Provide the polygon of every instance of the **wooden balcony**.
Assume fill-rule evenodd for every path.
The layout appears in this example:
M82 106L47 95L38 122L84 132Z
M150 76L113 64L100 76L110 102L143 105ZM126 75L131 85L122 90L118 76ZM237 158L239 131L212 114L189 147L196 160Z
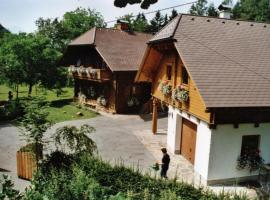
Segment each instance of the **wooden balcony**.
M88 67L88 68L81 66L82 67L77 67L71 66L69 71L73 74L73 76L80 79L91 80L100 82L112 80L111 79L112 76L111 71L110 71L106 69L95 69Z

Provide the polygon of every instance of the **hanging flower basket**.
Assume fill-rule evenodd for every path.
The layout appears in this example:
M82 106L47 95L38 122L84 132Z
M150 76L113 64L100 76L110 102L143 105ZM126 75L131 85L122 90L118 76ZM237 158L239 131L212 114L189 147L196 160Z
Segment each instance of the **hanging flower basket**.
M163 95L165 96L169 96L171 94L172 90L172 86L170 85L170 81L166 80L166 81L161 82L159 88Z
M180 85L176 87L173 91L172 98L177 101L182 102L187 102L189 99L189 92L184 86Z
M106 107L107 105L107 101L105 97L103 96L101 96L97 98L97 104L101 106Z
M139 101L136 97L132 96L131 98L130 96L127 102L127 106L130 107L139 106L140 102Z
M255 149L247 149L242 153L243 154L239 156L237 160L237 168L238 170L249 169L250 173L259 169L263 165L264 161L262 157L260 155L260 151L259 149L253 150Z
M97 76L98 74L96 69L89 68L88 71L89 76L93 79L97 79Z

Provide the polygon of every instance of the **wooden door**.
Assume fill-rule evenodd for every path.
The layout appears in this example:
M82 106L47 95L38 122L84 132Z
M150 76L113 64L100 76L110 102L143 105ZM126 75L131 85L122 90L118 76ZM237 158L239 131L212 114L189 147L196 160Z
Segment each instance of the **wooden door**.
M195 159L196 141L196 136L197 128L196 124L193 123L183 118L182 119L182 125L181 144L181 155L182 155L189 161L193 164L194 164Z

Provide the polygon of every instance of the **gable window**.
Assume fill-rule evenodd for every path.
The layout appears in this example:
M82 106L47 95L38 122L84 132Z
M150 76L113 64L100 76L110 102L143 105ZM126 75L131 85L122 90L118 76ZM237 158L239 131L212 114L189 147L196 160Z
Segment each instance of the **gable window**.
M172 74L172 65L167 65L167 80L171 80L172 76L171 78Z
M188 79L189 79L187 71L184 65L182 68L182 83L184 84L188 84Z
M243 136L242 138L241 155L242 156L250 152L254 152L258 150L259 150L260 136L261 135L249 135L247 136Z

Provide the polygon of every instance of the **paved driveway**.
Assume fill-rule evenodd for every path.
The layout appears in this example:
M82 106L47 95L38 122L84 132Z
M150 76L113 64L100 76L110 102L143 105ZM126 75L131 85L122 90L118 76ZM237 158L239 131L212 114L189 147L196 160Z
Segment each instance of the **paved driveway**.
M79 126L84 124L88 124L96 128L96 132L91 135L91 136L97 144L99 153L103 159L111 161L112 163L117 162L123 162L127 165L140 166L144 171L148 171L150 167L156 162L156 159L143 144L134 133L141 131L149 133L151 126L151 120L148 119L144 120L138 116L132 115L107 115L105 116L99 116L95 118L83 120L79 120L59 123L52 127L46 134L48 137L59 127L66 125L72 125ZM29 183L16 178L16 151L25 143L19 139L21 139L19 129L10 124L0 124L0 171L7 170L15 182L16 188L23 190ZM164 132L166 131L167 122L167 118L163 118L159 120L159 129Z

